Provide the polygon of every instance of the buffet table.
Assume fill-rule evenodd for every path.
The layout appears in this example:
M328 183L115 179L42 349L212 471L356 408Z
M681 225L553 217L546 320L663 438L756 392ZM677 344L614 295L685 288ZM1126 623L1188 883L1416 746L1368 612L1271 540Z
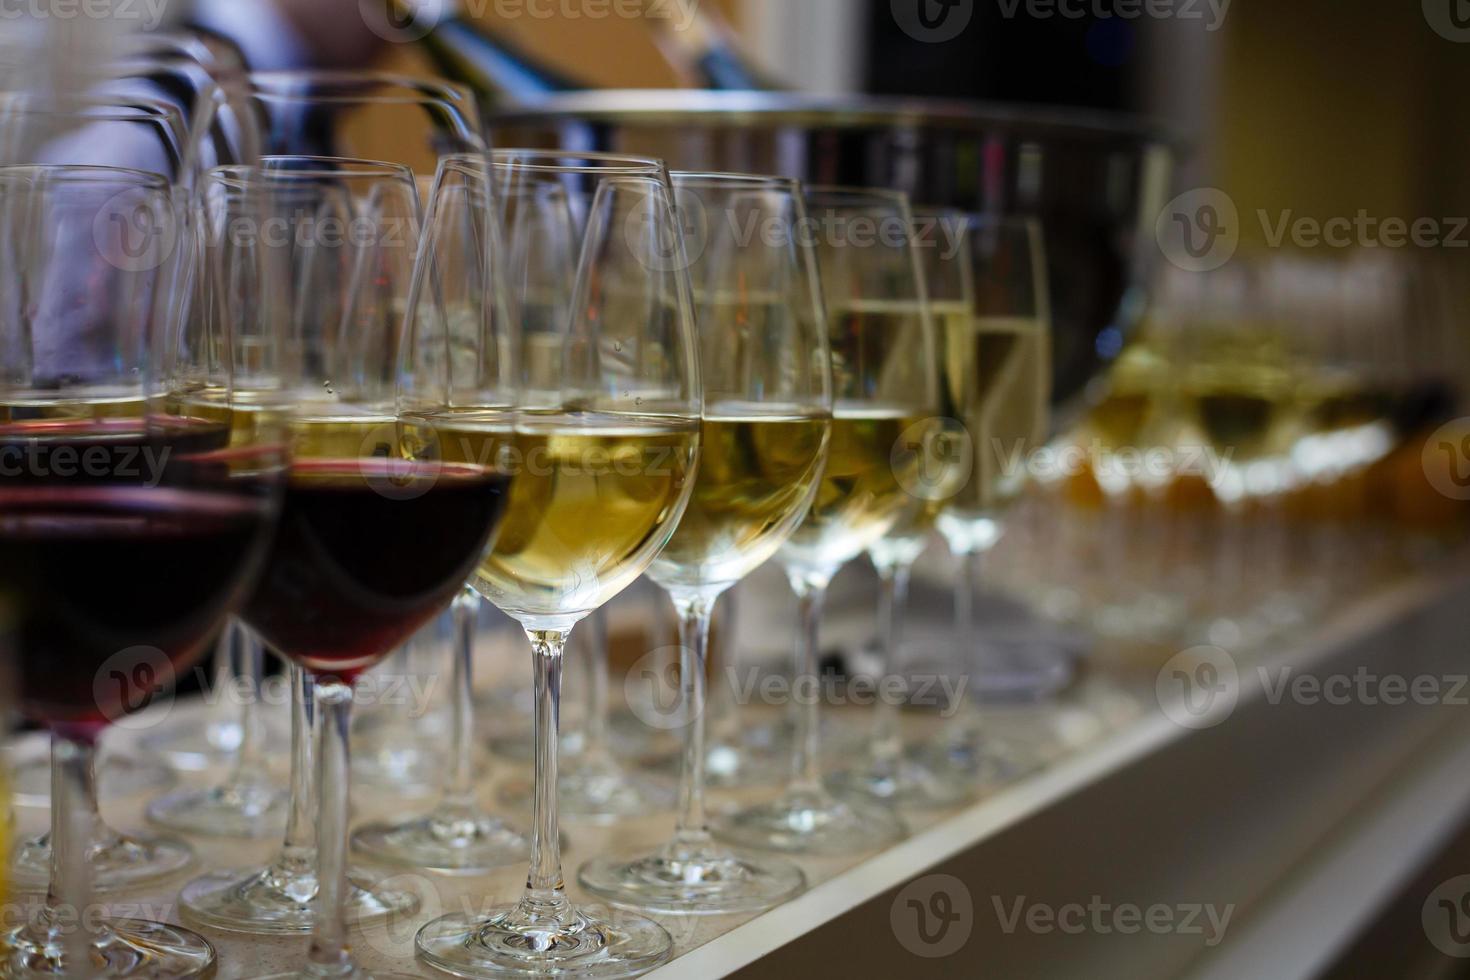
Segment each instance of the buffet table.
M1009 978L1310 977L1326 966L1470 817L1470 711L1458 708L1452 679L1467 672L1461 647L1470 630L1470 563L1461 561L1386 590L1267 656L1238 662L1238 683L1220 712L1184 722L1160 686L1191 664L1172 660L1159 674L1085 671L1063 696L1048 705L996 707L988 714L995 733L1028 747L1043 766L962 809L909 816L912 836L883 852L801 861L810 889L781 907L757 915L658 919L676 939L677 956L649 976L660 978L835 976L989 976ZM424 899L418 916L358 933L356 948L368 969L439 976L413 960L412 936L432 916L516 898L525 869L511 866L485 878L455 878L371 868ZM664 841L673 825L669 815L654 815L608 827L565 820L567 879L589 855ZM247 977L297 966L307 941L267 939L200 929L219 949L221 978ZM1381 696L1338 698L1300 679L1363 678L1354 690L1387 691L1383 678L1441 678L1441 703ZM249 867L271 858L277 843L193 839L203 869ZM182 880L112 900L113 912L179 920L172 899ZM364 787L355 800L356 818L366 820L430 806ZM120 829L140 829L146 797L104 803L107 818ZM514 764L499 761L484 789L489 802L499 781L524 775ZM42 829L45 810L17 808L21 833ZM715 794L715 807L762 796L764 791ZM19 758L44 750L35 735L12 747ZM137 729L113 732L113 750L126 750ZM830 715L861 725L863 708L843 708ZM174 719L202 709L182 702L171 709ZM203 785L220 774L197 773L186 782ZM530 814L502 814L524 827Z

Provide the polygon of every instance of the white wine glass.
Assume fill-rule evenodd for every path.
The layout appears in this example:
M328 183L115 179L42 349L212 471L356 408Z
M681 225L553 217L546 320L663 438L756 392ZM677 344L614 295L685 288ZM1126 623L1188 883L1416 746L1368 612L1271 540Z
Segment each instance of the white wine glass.
M687 226L702 228L699 255L691 255L704 382L701 461L693 498L672 541L650 567L649 577L669 594L680 621L680 670L684 748L677 827L671 841L652 852L597 858L582 867L578 878L589 891L614 902L666 913L726 913L755 910L777 904L805 886L801 869L783 858L734 851L712 840L705 805L707 655L712 612L721 595L773 556L804 519L816 497L830 435L831 369L815 250L804 232L807 222L800 184L783 178L675 172L673 178Z
M800 606L800 627L796 645L795 685L817 690L820 622L826 590L837 572L904 521L921 502L908 490L918 481L920 459L905 449L911 429L926 427L939 413L938 363L932 321L912 236L912 217L907 196L899 192L845 188L810 188L805 199L816 236L832 362L834 403L831 445L820 487L809 514L778 554ZM727 815L716 823L716 833L734 844L822 855L866 850L900 838L907 828L889 806L857 795L837 796L824 786L819 743L819 697L809 696L799 702L789 784L778 799Z
M937 745L922 747L917 753L936 773L958 769L954 777L967 784L973 778L998 779L1028 764L1015 751L983 733L978 705L993 662L987 660L984 641L978 641L974 602L981 585L982 559L1004 534L1006 516L1028 489L1031 456L1045 445L1049 430L1050 368L1050 318L1044 247L1039 222L1025 217L966 215L964 227L971 270L970 308L947 308L943 320L946 414L962 423L971 445L969 474L938 519L938 527L959 566L955 586L955 671L970 680L964 709L957 713Z
M913 567L934 539L937 522L970 474L974 453L963 425L955 418L937 417L911 427L905 434L908 449L922 461L916 481L906 488L919 499L888 533L868 547L868 555L880 582L877 618L884 692L907 689L903 625ZM920 809L954 806L975 795L975 786L962 781L944 778L908 754L900 726L900 705L893 695L885 693L877 699L865 757L857 765L835 773L829 781L833 789L864 794L898 806ZM940 333L958 319L968 323L974 291L973 269L966 231L970 217L955 209L915 208L914 241L931 314ZM916 670L934 669L935 664L918 664Z
M656 159L503 149L492 154L496 190L507 237L513 299L521 315L523 388L513 429L465 432L465 452L510 452L514 482L509 514L494 550L473 580L476 589L524 627L532 649L536 703L535 780L532 856L526 887L519 900L481 915L452 914L427 923L416 937L417 954L429 965L460 977L625 977L644 972L669 957L673 941L657 923L632 913L570 901L563 884L558 810L558 720L564 649L574 626L637 579L670 541L694 489L701 408L697 338L682 240L667 171ZM576 265L537 260L558 252L551 238L566 234L562 197L575 217Z

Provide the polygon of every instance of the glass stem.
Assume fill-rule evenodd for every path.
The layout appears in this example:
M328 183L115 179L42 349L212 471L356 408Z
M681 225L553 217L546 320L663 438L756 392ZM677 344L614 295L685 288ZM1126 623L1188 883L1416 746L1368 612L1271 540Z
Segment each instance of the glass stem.
M586 660L585 673L587 687L585 702L584 737L580 752L584 759L596 763L607 751L610 636L606 614L602 608L591 613L587 624L592 633L588 645L592 655Z
M520 902L520 913L532 922L563 921L570 915L571 907L564 891L560 850L558 803L558 759L559 717L564 653L570 630L527 630L533 649L535 709L535 754L532 853L526 888Z
M979 668L979 658L974 601L982 579L985 550L979 548L958 555L959 565L955 588L955 602L956 656L955 660L956 680L966 685L958 690L969 689L968 712L971 716L969 725L978 725L978 690L974 682ZM956 711L954 718L959 719L964 713Z
M229 785L241 789L267 785L269 781L264 758L264 728L261 709L261 693L264 675L264 648L259 638L236 618L227 627L234 635L230 644L235 652L237 676L246 679L248 686L240 713L241 739Z
M475 803L473 672L474 645L481 598L473 590L465 589L454 600L452 612L454 624L450 768L443 798L439 807L439 816L451 819L474 819Z
M706 664L706 732L715 742L733 745L739 741L739 717L735 703L733 665L737 641L735 634L738 611L738 585L723 594L716 608L720 631L718 649L711 648L706 638L705 656Z
M51 943L59 942L65 963L69 964L67 975L81 977L89 974L82 966L91 962L91 942L101 938L106 926L96 921L93 911L93 877L87 851L99 827L100 817L96 816L95 743L89 739L56 733L52 738L51 868L47 899L36 931L43 932Z
M312 745L316 720L315 691L313 681L300 666L291 663L288 669L292 688L291 765L289 818L281 856L272 871L287 878L313 875L316 865L316 829L314 819L314 753ZM295 895L298 900L310 899L311 895Z
M708 684L707 663L709 635L713 604L707 597L692 596L673 599L680 621L680 684L685 728L678 803L678 819L672 848L681 851L706 845L710 839L705 806L706 726L705 712Z
M820 625L826 594L827 584L795 583L799 607L799 627L793 683L794 700L797 704L796 726L790 789L796 792L823 793L819 748L819 706L822 691L819 667L819 650ZM804 700L800 695L803 685L809 685L808 695Z
M345 898L348 890L347 861L350 785L349 735L353 693L351 685L329 677L317 684L316 699L321 715L319 721L316 780L320 795L317 831L317 870L318 886L307 975L326 978L352 976L355 971L346 943Z
M904 561L879 567L880 583L880 598L878 615L882 655L881 679L870 749L874 761L880 769L890 773L902 754L902 742L899 732L898 718L899 704L889 696L889 678L896 678L900 668L903 616L908 597L912 566Z

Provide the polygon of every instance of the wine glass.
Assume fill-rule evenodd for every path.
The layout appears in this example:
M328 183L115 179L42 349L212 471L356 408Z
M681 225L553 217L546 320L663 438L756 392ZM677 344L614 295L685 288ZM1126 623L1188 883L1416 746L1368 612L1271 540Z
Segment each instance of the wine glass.
M93 777L97 738L107 726L141 710L197 659L260 567L283 470L283 443L263 428L233 444L228 356L215 364L221 397L205 412L178 398L192 350L207 344L185 296L172 294L193 232L176 218L174 188L158 173L89 166L37 166L0 169L0 329L3 333L3 455L19 462L0 475L0 588L13 615L22 711L52 730L56 796L51 810L52 876L46 904L34 918L5 937L9 972L16 974L196 976L212 971L215 954L207 940L185 929L136 919L77 922L74 912L91 908L94 875L124 844L105 840L99 849ZM180 235L172 247L144 240L167 228ZM102 590L80 568L115 571Z
M523 403L508 444L517 465L509 515L495 549L473 580L478 591L523 625L532 646L536 700L536 786L531 867L521 900L480 915L449 915L427 923L415 939L419 956L436 968L462 977L546 976L610 978L636 975L667 959L673 943L662 927L637 915L569 901L562 880L557 804L558 720L563 653L572 627L639 578L672 537L693 490L701 406L697 340L683 245L667 171L656 159L504 149L493 154L494 182L507 236L509 274L522 322ZM569 232L580 260L571 268L553 259ZM563 197L579 224L567 229ZM494 432L478 439L505 440Z
M907 489L918 485L921 461L906 446L940 414L938 364L931 315L912 237L912 218L906 194L881 190L818 187L808 190L807 207L820 234L817 250L825 298L834 384L834 413L831 448L816 501L806 519L778 554L799 604L800 622L795 673L796 684L817 687L821 612L827 588L839 570L912 515L923 502ZM849 853L878 846L903 836L906 826L888 806L855 796L838 797L824 787L819 752L818 697L801 699L789 784L778 799L736 812L717 822L718 835L737 844L806 853Z
M445 462L434 450L449 425L448 405L425 394L406 415L398 399L400 330L414 324L415 297L433 289L422 280L444 257L431 246L415 274L420 201L412 172L399 164L316 157L267 157L260 181L269 216L260 233L266 262L287 270L291 288L262 297L260 313L285 331L277 364L284 378L291 453L282 513L259 584L245 605L242 617L268 644L310 673L319 723L315 760L320 799L316 822L318 887L308 965L293 977L363 976L346 950L347 868L350 774L348 740L354 681L447 607L488 549L507 505L509 480L495 460ZM492 344L484 356L500 357L509 345ZM237 177L249 193L253 181L243 170ZM271 221L292 233L275 235Z
M269 72L249 75L246 105L263 135L263 152L271 156L319 156L383 160L409 168L412 179L436 172L438 157L483 149L473 97L455 85L393 75L338 72ZM312 899L319 888L314 869L315 836L310 818L314 788L310 751L312 732L311 687L299 666L290 666L292 692L290 801L283 849L267 867L241 872L215 872L187 884L180 897L182 908L196 921L218 928L278 934L303 934L312 930ZM376 889L366 876L353 875L347 904L354 921L367 922L404 911L412 904L410 895Z
M672 178L682 206L706 232L701 255L691 256L705 390L700 470L691 503L674 537L647 574L670 594L680 621L684 751L678 822L672 841L651 853L596 858L582 867L578 878L589 891L615 902L670 913L725 913L755 910L775 905L805 887L802 871L788 860L733 851L713 842L705 810L705 711L710 621L718 597L775 554L805 518L817 496L831 428L831 358L814 247L803 234L807 219L798 182L781 178L675 172Z
M1013 751L985 738L975 706L984 669L979 664L973 603L980 581L982 559L1003 535L1005 517L1028 486L1028 458L1046 443L1049 421L1050 320L1044 251L1039 223L1030 218L969 215L963 225L971 268L972 291L968 308L946 306L944 320L946 414L960 421L969 441L972 463L967 477L938 518L938 528L959 565L954 594L957 672L972 679L965 706L936 745L919 750L932 772L959 769L958 778L967 785L974 776L997 777L1025 764Z
M135 225L130 236L116 244L136 252L136 256L122 256L128 265L149 265L152 275L178 277L184 273L183 251L175 247L185 226L194 172L184 163L192 157L191 136L179 111L171 105L145 98L117 97L101 93L73 96L0 95L0 160L35 161L54 166L114 166L160 174L168 181L169 206L163 222L155 227ZM86 795L91 809L92 838L88 846L97 891L107 892L175 875L193 863L193 850L181 840L120 834L105 823L96 807L97 783L94 775ZM42 887L51 876L50 834L21 843L11 858L13 881L25 887ZM63 230L76 239L64 247L80 255L95 247L89 230L74 222ZM151 218L150 208L131 213L119 211L114 219L120 233L130 220ZM171 300L191 299L180 283L158 287Z
M447 405L467 409L454 417L467 426L464 434L456 430L440 450L459 460L457 438L471 439L470 432L509 434L512 386L489 368L505 371L507 362L489 359L504 352L515 337L505 334L508 315L500 311L502 282L495 271L504 266L487 162L481 157L447 158L441 170L424 248L429 260L418 284L414 347L417 373L405 372L422 389L434 382ZM485 812L477 800L472 668L481 596L463 587L452 605L454 618L451 739L448 762L449 780L433 812L404 822L378 822L359 828L352 837L353 849L373 859L448 873L477 873L530 858L530 842ZM493 456L494 443L486 442L486 452ZM435 368L445 377L429 374Z
M956 419L935 417L914 425L905 434L906 449L921 461L914 482L905 488L918 499L889 532L868 547L867 554L879 578L878 628L883 680L902 677L903 624L913 566L933 539L937 523L970 473L974 453L962 424ZM899 726L899 704L890 696L878 697L864 761L834 774L829 783L834 789L865 794L896 805L923 809L953 806L975 795L975 787L962 781L940 778L920 761L907 755ZM943 335L954 322L968 322L974 288L969 243L965 235L968 218L959 210L930 208L914 210L914 242L934 323ZM941 368L954 368L948 361Z

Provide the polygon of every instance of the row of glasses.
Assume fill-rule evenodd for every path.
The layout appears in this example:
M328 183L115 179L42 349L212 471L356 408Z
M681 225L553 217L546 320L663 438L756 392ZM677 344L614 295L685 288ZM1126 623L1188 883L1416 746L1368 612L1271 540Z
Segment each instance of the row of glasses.
M779 547L808 614L806 656L813 660L821 593L833 573L919 506L907 489L921 453L893 454L902 432L932 417L939 395L938 361L922 280L910 246L802 251L799 233L765 253L722 241L740 212L797 227L807 202L860 219L911 224L901 195L831 189L803 196L795 185L767 178L681 174L679 185L727 220L692 262L676 220L672 181L657 161L505 151L489 167L473 152L441 158L423 251L381 235L345 247L298 235L282 249L236 240L212 261L254 300L221 314L242 354L257 337L260 387L228 388L232 439L280 415L289 423L292 459L283 518L245 619L314 679L300 693L322 695L317 767L319 873L293 896L267 873L246 880L294 900L293 914L315 895L316 914L232 921L236 929L313 926L312 976L351 970L345 949L346 731L351 679L449 602L504 516L504 532L473 578L474 587L523 623L532 641L537 680L537 790L529 886L520 903L483 921L451 916L426 926L417 943L425 960L450 969L543 973L548 966L602 974L646 968L668 954L668 935L637 915L571 906L561 887L555 774L561 652L572 626L651 566L685 620L689 713L679 834L666 851L583 870L588 887L618 901L714 911L764 907L802 887L794 865L717 849L703 826L699 722L708 601ZM224 221L323 218L379 232L418 224L418 181L407 167L332 156L271 155L259 173L235 167L210 174L205 210ZM885 809L831 798L816 777L816 718L804 721L795 782L757 846L803 850L857 847L901 833L901 823ZM384 549L341 528L371 526L388 537L438 522L455 542L415 569L385 568ZM330 117L353 100L337 92L319 103L291 84L276 135L298 131L329 147ZM725 371L713 408L701 398L700 352ZM670 538L705 556L691 576L687 561L654 562ZM179 404L217 407L224 397L211 381ZM699 443L717 447L711 476L692 478ZM305 823L307 788L298 772L292 823ZM825 313L818 278L842 298L838 315ZM743 327L694 333L696 303L711 323ZM257 80L250 98L261 109L276 96ZM310 767L301 723L292 762ZM697 524L674 536L692 499ZM818 833L793 838L815 816Z

